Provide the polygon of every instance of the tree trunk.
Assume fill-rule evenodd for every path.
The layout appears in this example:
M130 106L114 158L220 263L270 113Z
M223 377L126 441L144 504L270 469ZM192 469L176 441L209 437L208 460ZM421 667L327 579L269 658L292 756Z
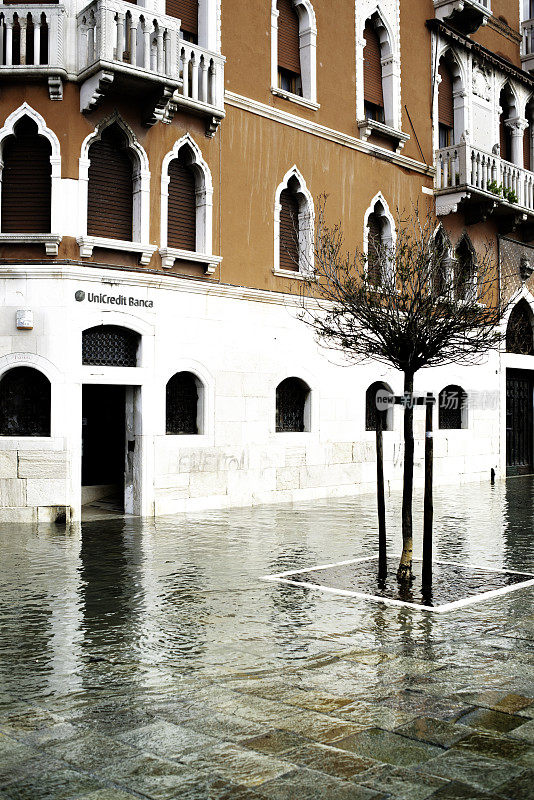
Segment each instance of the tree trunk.
M408 583L413 580L412 571L413 540L412 523L414 452L413 419L413 373L405 372L404 377L404 392L406 400L404 411L404 467L402 513L402 526L403 548L397 575L397 580L402 583Z

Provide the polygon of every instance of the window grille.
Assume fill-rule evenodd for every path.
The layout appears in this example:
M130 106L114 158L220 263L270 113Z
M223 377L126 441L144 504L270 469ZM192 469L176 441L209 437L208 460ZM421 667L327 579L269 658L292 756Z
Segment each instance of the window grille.
M166 389L166 434L171 435L198 434L198 402L199 398L197 380L191 372L181 372L176 374L168 381Z
M460 386L451 385L444 388L439 395L439 405L438 412L440 429L460 429L464 427L463 422L463 417L467 396Z
M96 366L137 367L137 355L140 338L139 334L126 328L115 326L107 326L103 325L84 331L82 335L82 364Z
M41 373L37 370L29 367L19 367L9 370L0 380L0 435L7 436L50 436L51 390L50 381Z
M276 392L276 432L305 432L305 408L309 393L309 387L301 380L297 378L287 378L278 385Z
M532 320L532 313L528 304L525 300L521 300L511 312L507 328L506 345L507 352L523 355L534 355L534 342Z

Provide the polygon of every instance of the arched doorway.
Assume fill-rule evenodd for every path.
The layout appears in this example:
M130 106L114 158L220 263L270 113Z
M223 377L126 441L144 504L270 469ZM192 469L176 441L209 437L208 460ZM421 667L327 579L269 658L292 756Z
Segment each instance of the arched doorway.
M507 475L512 476L517 475L534 474L534 362L531 369L507 369L506 442L506 461ZM507 328L506 345L507 352L518 356L534 357L534 315L528 302L523 298L517 304L510 315Z

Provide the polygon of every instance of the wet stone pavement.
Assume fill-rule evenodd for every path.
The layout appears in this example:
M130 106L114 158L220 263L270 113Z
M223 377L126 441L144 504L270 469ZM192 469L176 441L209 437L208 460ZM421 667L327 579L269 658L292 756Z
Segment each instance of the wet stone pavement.
M0 530L0 800L124 800L135 798L202 800L426 800L534 799L534 619L532 586L442 615L260 580L263 575L373 555L377 546L373 497L216 512L146 521L122 519L90 522L68 533L51 527L6 526ZM500 486L469 486L439 491L436 501L436 558L492 568L534 571L534 484L532 479L514 479ZM391 553L399 550L398 497L388 498ZM420 499L416 523L420 531Z

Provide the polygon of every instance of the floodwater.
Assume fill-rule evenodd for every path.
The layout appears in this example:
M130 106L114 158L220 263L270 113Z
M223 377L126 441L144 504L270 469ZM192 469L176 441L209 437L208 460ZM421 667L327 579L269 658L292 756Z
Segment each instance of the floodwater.
M290 505L208 512L143 521L131 518L89 522L69 532L50 526L11 525L0 528L0 798L148 797L221 798L411 798L476 796L442 793L455 784L516 799L532 797L534 713L533 587L442 616L263 581L264 575L373 555L376 551L376 510L373 496ZM435 499L435 558L484 567L534 572L534 479L516 478L494 486L487 484L440 489ZM389 552L400 552L399 495L387 498ZM421 540L421 497L416 498L416 541ZM431 735L407 728L416 718L433 731ZM460 732L446 738L443 725Z

